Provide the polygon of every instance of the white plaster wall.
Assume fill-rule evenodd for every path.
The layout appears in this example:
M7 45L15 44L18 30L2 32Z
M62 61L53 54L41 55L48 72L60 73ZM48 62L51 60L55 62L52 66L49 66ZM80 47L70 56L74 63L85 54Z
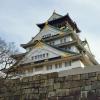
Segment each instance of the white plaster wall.
M49 46L44 44L45 45L41 45L43 46L39 48L37 47L32 49L34 50L32 50L22 59L20 63L28 63L32 62L46 59L51 58L57 57L60 56L64 55L62 56L66 55L64 53ZM35 59L32 59L32 57L39 55L45 54L48 53L48 57L44 57Z
M21 78L29 76L31 76L39 74L43 74L55 72L58 72L66 70L70 70L70 69L82 67L83 69L85 67L83 63L79 60L75 61L74 60L71 64L71 66L69 66L65 67L65 62L62 63L62 67L60 68L55 68L55 64L52 65L52 70L47 70L47 66L45 64L42 69L43 70L37 71L36 72L34 67L33 69L33 72L29 72L27 71L23 74L19 76L14 77L11 79Z
M46 65L44 66L43 67L41 71L35 71L35 68L33 68L33 72L31 73L26 72L28 73L22 76L24 77L26 76L30 76L38 74L44 74L54 72L58 72L71 69L80 67L84 68L84 64L79 60L75 61L74 60L71 64L71 66L69 66L65 67L65 63L63 61L62 66L61 68L57 68L56 70L55 65L54 63L52 66L52 70L47 70L47 66Z
M71 46L71 51L78 53L79 53L79 51L75 46Z
M77 61L73 61L72 64L73 67L84 67L84 64L79 60Z
M48 20L49 21L62 17L54 13Z
M39 50L40 49L36 50L37 51L30 56L35 56L48 53L48 57L41 58L35 59L33 60L36 61L45 59L52 58L59 56L57 54L50 51L50 52L47 50L43 49Z
M66 42L72 41L73 40L71 36L69 36L66 38Z
M56 45L60 44L60 39L58 39L54 41L54 45Z
M72 41L72 40L71 36L68 36L55 40L54 41L54 45L62 44L61 43L61 39L62 41L62 43L66 43L67 42ZM66 41L64 41L64 39L65 37ZM50 44L50 42L47 43ZM51 40L51 42L52 42L52 41Z
M33 41L37 40L41 40L43 36L50 34L52 35L50 36L55 35L60 33L60 31L53 28L48 25L49 26L44 27L34 38Z

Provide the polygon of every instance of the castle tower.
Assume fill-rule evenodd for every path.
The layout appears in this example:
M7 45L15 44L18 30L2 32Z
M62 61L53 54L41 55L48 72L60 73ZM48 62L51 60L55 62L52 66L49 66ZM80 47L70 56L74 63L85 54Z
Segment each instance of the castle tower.
M45 22L37 25L40 29L39 33L27 43L25 44L21 44L21 45L25 50L26 48L26 53L22 53L17 55L12 55L12 56L16 61L16 63L7 71L11 72L12 75L15 75L15 77L22 76L22 77L35 75L38 74L43 74L48 73L57 72L65 70L68 70L73 68L82 67L82 68L91 66L92 65L97 65L98 63L95 59L93 55L90 50L87 40L82 41L79 36L78 34L80 31L80 29L78 28L76 23L70 18L69 14L67 14L64 16L60 15L55 12L53 12L52 16Z

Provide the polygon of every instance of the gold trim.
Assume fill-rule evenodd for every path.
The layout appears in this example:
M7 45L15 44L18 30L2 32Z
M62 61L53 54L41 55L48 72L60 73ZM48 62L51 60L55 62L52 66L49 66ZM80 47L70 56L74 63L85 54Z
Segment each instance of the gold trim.
M64 35L64 33L62 32L57 33L60 35Z
M63 57L62 55L61 59L59 59L51 61L46 61L41 63L35 64L32 63L32 64L25 67L22 67L26 69L28 68L31 67L29 68L38 66L43 65L54 64L60 62L68 61L79 58L81 59L81 55L76 55L78 56L73 56ZM21 68L21 67L22 66L18 67ZM27 68L26 68L26 67L27 67Z
M44 28L46 32L48 29L48 21L46 21L45 24Z
M43 48L43 43L42 42L38 40L38 43L33 47L36 48Z
M45 26L48 25L48 21L46 21L45 24Z

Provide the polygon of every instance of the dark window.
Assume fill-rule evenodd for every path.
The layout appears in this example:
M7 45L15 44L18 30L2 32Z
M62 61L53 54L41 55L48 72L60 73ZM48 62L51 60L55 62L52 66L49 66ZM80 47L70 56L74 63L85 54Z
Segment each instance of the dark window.
M66 42L66 38L64 38L64 42Z
M63 43L63 39L61 39L60 42Z
M35 71L41 71L43 68L43 66L39 66L41 67L35 67Z
M69 62L65 62L65 67L71 66L71 61Z
M49 44L54 45L56 43L53 41Z
M35 59L37 59L37 56L35 56Z
M32 56L31 59L34 60L34 56Z
M63 67L62 66L61 62L60 64L59 62L59 68Z
M50 54L46 53L47 57L48 57L48 55Z
M40 58L42 58L42 55L40 55Z
M58 68L58 64L55 64L55 68L57 69Z
M57 68L61 68L62 66L62 64L60 63L56 64L55 65L56 70Z
M48 65L50 66L47 66L47 70L51 70L52 69L52 65Z
M37 59L39 59L39 55L37 55Z
M45 57L45 54L43 54L43 57Z

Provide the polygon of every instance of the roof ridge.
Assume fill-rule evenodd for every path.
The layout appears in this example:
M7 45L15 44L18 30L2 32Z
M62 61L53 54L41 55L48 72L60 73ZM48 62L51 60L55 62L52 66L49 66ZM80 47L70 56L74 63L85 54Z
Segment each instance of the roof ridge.
M52 18L54 14L58 16L58 18L55 18L57 19L63 16L55 12L55 9L54 11L50 17L49 17L47 21L53 21L49 19ZM54 20L55 20L56 19L54 19Z
M59 28L49 24L47 25L53 28L62 32L66 32L64 31L59 29Z
M41 42L51 47L61 51L67 53L78 54L80 54L75 52L69 51L68 50L66 51L59 48L48 44L44 42Z
M62 15L61 15L54 11L53 14L55 13L56 14L60 16L64 16Z

